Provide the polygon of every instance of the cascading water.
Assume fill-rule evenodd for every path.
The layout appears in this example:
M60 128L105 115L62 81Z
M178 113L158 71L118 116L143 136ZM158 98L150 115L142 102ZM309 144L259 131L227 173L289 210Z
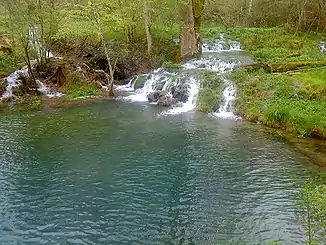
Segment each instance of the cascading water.
M131 92L133 93L122 98L125 100L135 102L137 101L142 102L149 101L150 103L168 106L172 106L172 108L161 113L162 115L173 114L177 114L190 111L196 108L196 103L200 88L200 77L198 74L204 71L212 71L217 72L223 75L233 70L240 62L237 57L229 57L232 53L239 53L241 47L239 42L226 40L222 34L220 39L212 40L203 44L203 54L201 59L191 60L183 64L181 69L173 71L168 71L162 68L156 70L148 75L148 79L144 82L143 87L134 91L135 83L137 83L137 78L126 85L121 86L117 86L116 91ZM232 104L235 99L236 92L233 83L225 79L225 90L223 94L224 98L223 102L218 112L213 114L217 117L226 118L236 118L232 112ZM226 52L228 55L221 55Z
M4 99L13 96L13 89L21 84L21 81L19 80L19 76L23 75L26 76L28 75L28 70L27 66L21 69L16 71L8 76L8 77L4 79L6 81L7 87L6 85L6 90L0 99Z
M27 66L26 66L22 68L9 75L8 77L4 78L4 80L6 84L6 90L2 96L0 96L0 100L8 98L13 96L13 89L21 85L20 76L23 76L28 77L29 75ZM31 44L35 50L37 54L37 57L40 58L41 54L41 45L37 26L31 26L29 30L29 40ZM47 97L51 98L60 97L64 95L63 93L53 91L45 84L40 81L37 80L38 90L42 93ZM61 59L61 57L56 57L52 54L50 50L46 50L46 57L48 58L52 58ZM37 60L31 60L30 62L32 67L34 67L37 62Z
M215 117L227 119L239 119L239 117L233 114L233 102L235 101L236 97L236 89L234 85L233 85L231 81L224 79L226 86L226 87L223 92L223 101L219 108L218 112L213 113L211 114Z
M51 98L56 98L61 97L65 94L59 92L53 91L45 84L38 80L37 79L38 91L39 91L45 95L46 97Z
M320 50L322 52L326 52L326 42L322 42L322 40L319 44Z

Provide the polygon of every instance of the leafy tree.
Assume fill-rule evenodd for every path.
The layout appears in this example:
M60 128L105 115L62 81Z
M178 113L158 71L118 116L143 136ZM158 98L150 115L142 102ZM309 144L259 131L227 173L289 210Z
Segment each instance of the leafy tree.
M303 226L306 232L308 239L307 243L310 245L318 244L318 241L326 238L326 185L321 183L317 180L308 180L301 188L298 197L298 205Z

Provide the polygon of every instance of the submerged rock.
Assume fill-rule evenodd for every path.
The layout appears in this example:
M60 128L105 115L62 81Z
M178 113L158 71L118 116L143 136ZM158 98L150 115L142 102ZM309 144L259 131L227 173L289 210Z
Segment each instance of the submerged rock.
M135 90L143 88L145 83L150 77L150 75L141 75L137 76L137 77L134 84L134 88Z

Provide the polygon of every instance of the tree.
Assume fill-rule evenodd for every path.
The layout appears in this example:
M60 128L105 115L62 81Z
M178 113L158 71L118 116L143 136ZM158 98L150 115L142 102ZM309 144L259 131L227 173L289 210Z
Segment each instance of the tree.
M115 73L117 58L113 63L110 57L107 45L107 40L105 39L104 26L104 21L106 24L110 24L116 20L112 11L113 8L112 5L108 5L105 0L88 0L87 4L73 4L70 12L73 16L82 18L83 20L88 22L88 28L91 29L95 28L99 37L104 53L106 59L108 64L109 76L110 81L108 81L109 91L109 96L115 96L113 89L114 85L114 73Z
M326 184L320 184L320 181L316 180L308 180L300 189L297 203L299 208L302 224L306 232L308 239L307 243L310 245L318 244L318 239L326 238L326 202L325 204L326 196Z
M57 0L39 0L35 1L31 0L4 0L4 5L7 11L9 17L8 19L8 33L11 37L13 46L17 56L19 56L23 54L25 62L28 67L29 78L35 83L35 79L32 68L31 58L36 56L37 61L43 64L46 62L49 49L52 39L57 31L60 18L60 16L57 12L57 7L61 2Z
M203 13L204 8L205 0L188 0L186 4L182 8L182 16L183 18L181 28L181 57L185 59L191 57L201 54L201 21Z

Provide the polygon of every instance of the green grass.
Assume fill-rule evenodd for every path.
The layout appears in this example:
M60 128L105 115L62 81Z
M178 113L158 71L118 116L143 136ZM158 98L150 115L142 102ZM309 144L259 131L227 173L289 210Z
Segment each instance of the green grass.
M236 113L249 120L262 123L270 127L281 129L298 135L322 139L326 139L326 69L322 68L318 70L304 71L300 73L282 74L272 74L262 70L250 71L240 70L230 75L230 77L236 84L238 89L237 100L235 106ZM224 33L226 39L236 40L240 41L243 47L250 56L254 57L257 61L269 64L281 64L281 68L291 69L292 62L300 62L300 64L308 64L309 68L314 67L310 64L321 63L326 60L326 54L319 51L318 42L326 39L325 35L313 35L309 33L298 35L288 33L281 28L227 28L212 26L206 26L203 30L204 38L219 38L220 34ZM203 90L206 98L213 98L214 93ZM301 69L306 67L302 66Z
M248 53L259 61L267 63L278 63L298 61L311 61L326 60L326 54L319 51L318 42L326 39L325 35L320 34L318 35L314 35L309 33L296 35L288 33L281 28L225 28L213 26L207 26L203 28L203 34L205 38L218 38L221 33L224 33L226 38L240 41L243 47Z
M221 102L222 98L222 95L224 87L225 86L223 81L220 76L216 73L212 72L206 72L203 76L201 84L201 88L199 92L199 96L197 109L200 111L207 113L211 112L215 110L217 105Z
M63 91L66 95L66 99L71 100L73 100L84 97L97 96L99 95L99 90L96 83L94 82L86 81L77 76L73 76L71 80L72 81L70 81L63 85L62 89Z
M14 59L12 55L4 53L0 51L0 78L4 77L8 75L8 73L15 71L16 68L17 70L17 66Z
M260 122L270 127L277 128L306 137L321 138L326 139L326 80L323 81L318 79L314 82L307 82L312 77L322 78L325 74L325 70L316 71L294 75L282 75L270 74L260 71L250 73L240 70L230 76L235 82L238 88L238 96L235 107L236 113L251 121Z

